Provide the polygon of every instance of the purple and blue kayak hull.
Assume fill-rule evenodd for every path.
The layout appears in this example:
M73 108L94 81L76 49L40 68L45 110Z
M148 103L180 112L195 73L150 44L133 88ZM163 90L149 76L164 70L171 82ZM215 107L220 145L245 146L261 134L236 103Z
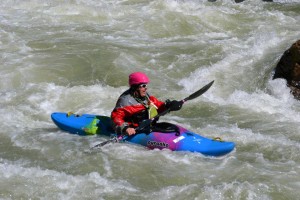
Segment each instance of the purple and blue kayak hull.
M160 132L140 133L133 136L124 137L126 141L144 146L150 149L169 149L173 151L184 151L197 152L202 154L206 156L212 156L216 157L225 155L233 151L235 147L235 143L231 142L216 140L204 137L198 134L192 132L180 126L176 125L179 130L179 134L175 132L171 132L167 133ZM55 112L57 113L52 113L51 117L54 123L61 129L65 131L69 132L73 134L84 135L92 135L97 134L109 136L112 134L115 134L112 128L111 123L111 119L106 116L86 114L78 115L71 113L67 113Z

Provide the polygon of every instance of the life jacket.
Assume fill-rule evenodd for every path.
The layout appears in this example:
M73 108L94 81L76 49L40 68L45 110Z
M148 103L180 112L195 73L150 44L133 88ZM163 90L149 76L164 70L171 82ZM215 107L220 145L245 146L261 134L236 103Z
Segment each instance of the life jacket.
M155 97L148 94L142 99L135 97L129 89L120 96L113 111L112 110L111 116L115 129L117 133L123 130L126 126L133 127L138 127L140 122L146 119L152 118L158 114L158 113L162 112L166 109L164 102L160 101Z
M157 112L158 107L150 100L149 95L150 94L147 94L144 100L144 101L138 98L134 97L135 98L137 102L141 103L146 109L141 112L143 119L141 120L147 119L151 119L158 115L158 110ZM141 113L137 113L138 116Z

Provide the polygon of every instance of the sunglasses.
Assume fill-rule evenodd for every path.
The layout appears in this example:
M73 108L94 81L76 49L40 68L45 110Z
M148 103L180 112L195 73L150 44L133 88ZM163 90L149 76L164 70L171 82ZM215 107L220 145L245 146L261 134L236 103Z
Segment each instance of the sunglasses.
M147 84L142 84L138 86L140 87L138 88L147 88Z

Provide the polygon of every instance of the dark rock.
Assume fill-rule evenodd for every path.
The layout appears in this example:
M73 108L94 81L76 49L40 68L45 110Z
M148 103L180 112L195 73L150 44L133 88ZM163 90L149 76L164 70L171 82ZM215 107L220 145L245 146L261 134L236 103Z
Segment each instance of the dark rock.
M237 3L240 3L246 0L233 0ZM269 2L273 2L273 0L263 0L261 1ZM218 0L207 0L210 2L215 2Z
M236 3L239 3L244 1L246 0L235 0ZM273 0L263 0L261 1L269 2L273 2Z
M274 79L278 78L282 78L286 80L288 85L291 89L291 92L295 97L296 98L300 100L300 40L299 40L293 44L288 50L286 50L276 66L275 71L273 78Z

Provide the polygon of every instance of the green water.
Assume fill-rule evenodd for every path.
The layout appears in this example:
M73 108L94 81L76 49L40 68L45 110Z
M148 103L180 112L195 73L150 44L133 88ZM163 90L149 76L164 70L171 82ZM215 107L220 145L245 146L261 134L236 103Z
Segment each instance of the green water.
M173 0L147 1L143 0L113 1L109 0L67 1L3 1L0 5L0 112L2 116L0 127L0 199L193 199L197 200L204 199L267 199L298 199L300 186L300 168L299 103L290 94L284 80L272 80L273 70L284 51L300 38L300 2L280 0L270 3L254 0L237 4L229 0L210 2L202 0L177 1ZM206 137L217 137L237 143L234 152L222 158L208 158L196 153L149 150L142 147L124 143L108 145L100 151L89 153L90 147L109 138L96 136L82 137L59 131L50 118L51 113L56 111L109 115L118 97L128 86L128 75L134 71L144 71L151 79L148 91L162 100L171 99L183 99L214 79L214 85L202 96L186 103L181 110L164 116L159 120L179 124Z

